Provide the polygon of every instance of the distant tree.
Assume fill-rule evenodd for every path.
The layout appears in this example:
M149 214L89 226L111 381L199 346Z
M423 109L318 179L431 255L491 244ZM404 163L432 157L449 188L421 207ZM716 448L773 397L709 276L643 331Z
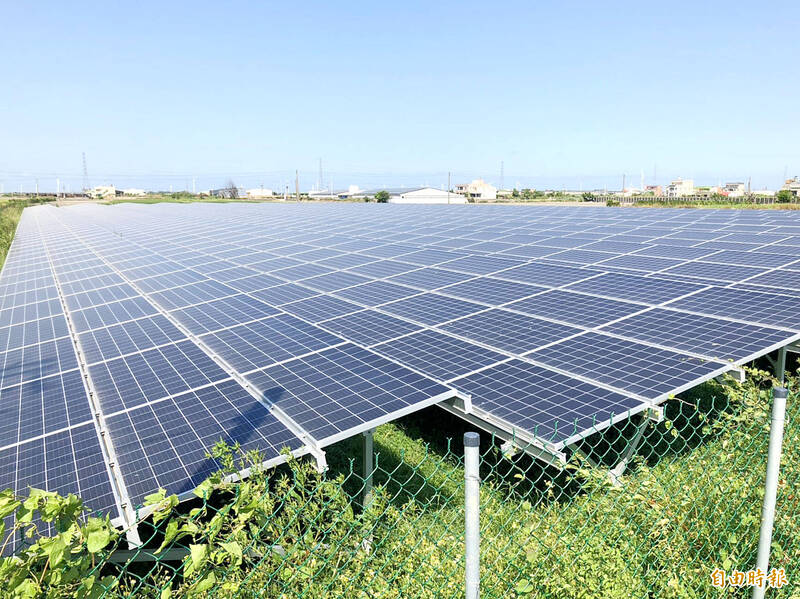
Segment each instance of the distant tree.
M582 195L582 200L585 201L594 201L595 199L595 195L590 192L583 192Z
M796 201L796 197L789 189L784 189L777 192L776 196L776 200L781 203L787 203Z
M226 186L223 191L224 197L234 199L238 198L238 189L236 185L232 179L228 179Z
M520 193L519 192L515 187L512 191L512 198L518 198L520 197Z
M375 201L379 203L387 203L389 200L390 196L389 192L385 190L381 190L375 194Z

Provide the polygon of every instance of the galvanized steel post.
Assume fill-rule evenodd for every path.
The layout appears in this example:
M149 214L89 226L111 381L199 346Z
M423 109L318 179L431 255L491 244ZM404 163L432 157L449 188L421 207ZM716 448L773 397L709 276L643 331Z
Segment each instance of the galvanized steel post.
M480 453L479 449L480 437L476 432L464 433L465 504L465 569L466 599L478 599L480 592L480 563L479 559L480 541L479 504L480 480L479 469Z
M782 387L774 388L768 454L767 469L757 558L756 569L761 571L766 575L768 571L769 559L776 505L776 499L783 439L787 389ZM763 599L765 592L765 585L754 585L752 595L753 599Z

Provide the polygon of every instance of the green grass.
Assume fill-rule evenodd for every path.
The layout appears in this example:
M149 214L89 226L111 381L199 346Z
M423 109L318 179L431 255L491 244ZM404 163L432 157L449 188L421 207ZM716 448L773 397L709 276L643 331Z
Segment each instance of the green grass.
M612 485L602 470L596 468L556 471L522 455L504 459L484 433L481 494L482 532L481 537L482 595L486 597L633 598L644 597L717 598L721 593L711 586L710 572L716 567L748 571L753 565L758 536L769 421L768 394L753 384L738 392L712 381L667 404L667 422L650 425L638 455L619 487ZM240 596L256 597L266 589L273 597L463 597L463 477L459 442L465 425L433 407L427 411L376 429L374 446L379 455L375 480L386 503L382 521L373 532L373 551L365 556L343 552L333 571L320 562L310 579L275 579L274 570L251 572ZM800 502L794 492L800 479L800 408L797 401L789 401L772 564L790 572L800 561ZM360 440L351 440L328 449L331 474L343 473L347 492L355 497L360 492ZM617 426L586 446L600 451L598 460L612 465L633 430ZM725 597L750 596L744 588ZM789 589L772 596L796 597Z

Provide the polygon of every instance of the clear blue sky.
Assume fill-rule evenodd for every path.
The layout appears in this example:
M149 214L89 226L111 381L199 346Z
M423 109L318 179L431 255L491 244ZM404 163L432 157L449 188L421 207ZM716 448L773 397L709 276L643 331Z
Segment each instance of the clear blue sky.
M505 161L505 186L566 187L620 186L622 172L638 184L641 169L650 183L656 166L659 183L680 175L704 183L753 177L753 187L779 187L785 169L800 176L800 4L795 1L773 2L606 2L153 2L5 2L0 41L0 180L8 192L39 177L42 188L54 188L56 175L78 188L81 178L81 151L87 154L91 182L182 189L196 176L198 188L221 185L229 174L240 184L278 188L300 168L304 189L316 182L318 157L336 185L445 184L448 169L458 179L482 176L499 184L500 161Z

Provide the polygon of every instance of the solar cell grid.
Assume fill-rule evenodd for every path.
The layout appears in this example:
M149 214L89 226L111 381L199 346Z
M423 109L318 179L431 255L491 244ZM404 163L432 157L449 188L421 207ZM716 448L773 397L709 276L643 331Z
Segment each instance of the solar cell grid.
M374 352L409 366L438 380L445 381L452 379L507 359L504 355L494 351L433 330L423 330L416 333L388 341L373 347Z
M603 331L647 342L670 347L720 360L740 360L762 353L775 346L788 344L797 335L784 331L669 310L656 308L636 315L603 327Z
M386 281L378 280L338 290L333 293L337 296L367 306L377 306L398 299L411 296L419 293L419 291L406 286Z
M359 344L368 346L421 329L421 326L369 309L321 322L319 326L334 333L347 340Z
M570 285L566 289L617 299L649 303L654 305L669 301L700 290L705 287L699 284L665 280L660 278L645 278L640 276L609 273Z
M489 305L496 306L546 291L545 287L530 285L488 277L480 277L443 288L440 293L483 303Z
M495 274L495 277L521 282L553 287L557 287L592 277L598 275L598 272L567 266L560 266L536 262L532 262L521 266Z
M266 369L253 374L250 378L268 402L277 406L324 446L339 438L343 438L368 427L370 423L393 413L401 413L416 406L429 405L432 399L446 393L448 388L385 359L370 351L348 344Z
M513 353L523 353L581 332L581 329L495 308L441 326L442 330Z
M204 335L200 339L239 372L243 373L341 343L344 340L319 328L289 315L283 314Z
M432 293L426 293L382 305L380 310L427 325L435 325L484 310L485 307L475 303Z
M642 305L562 290L553 290L509 304L506 308L534 316L543 317L582 327L594 328L620 318L628 316L644 309Z
M644 406L641 402L632 398L538 366L515 359L454 381L453 385L472 396L473 406L509 423L512 428L528 432L539 438L560 446L572 436L601 429L603 424L614 415L639 412Z
M588 332L581 335L529 354L529 358L541 364L574 374L633 393L650 400L659 399L679 389L727 369L725 364L701 359L593 332Z
M229 378L228 374L223 370L196 345L189 340L172 345L160 347L93 365L88 368L100 406L106 415L127 409L214 382Z
M24 436L29 446L20 467L21 481L47 479L31 465L34 457L46 449L39 435L60 434L52 448L64 447L65 436L51 428L84 417L89 407L72 345L53 346L51 324L63 317L47 258L51 256L72 324L106 415L115 413L126 454L125 480L136 493L149 493L162 481L174 489L187 489L211 470L204 451L221 435L237 429L247 448L269 442L240 411L245 402L255 402L252 415L269 413L194 341L186 340L171 320L217 344L213 351L229 357L238 372L271 373L269 392L284 398L326 440L356 429L375 406L362 403L364 389L388 384L384 370L397 368L433 384L420 374L470 385L474 406L515 428L534 429L563 443L616 414L648 405L630 394L653 399L713 375L729 363L697 362L683 352L743 360L800 334L796 307L800 282L800 228L787 225L798 215L670 210L604 210L556 206L520 209L495 206L466 211L437 207L386 207L377 218L375 206L332 205L232 205L83 207L79 210L38 208L26 211L0 280L0 349L16 348L0 354L3 410L29 415L15 428L0 424L0 439ZM266 427L298 446L300 442L278 419ZM406 410L431 399L408 388ZM393 407L395 399L383 389L374 392ZM366 351L346 341L375 349L356 360L353 353ZM375 373L364 364L387 359ZM611 335L582 330L606 326ZM292 322L271 330L264 323ZM753 293L760 286L778 294Z

